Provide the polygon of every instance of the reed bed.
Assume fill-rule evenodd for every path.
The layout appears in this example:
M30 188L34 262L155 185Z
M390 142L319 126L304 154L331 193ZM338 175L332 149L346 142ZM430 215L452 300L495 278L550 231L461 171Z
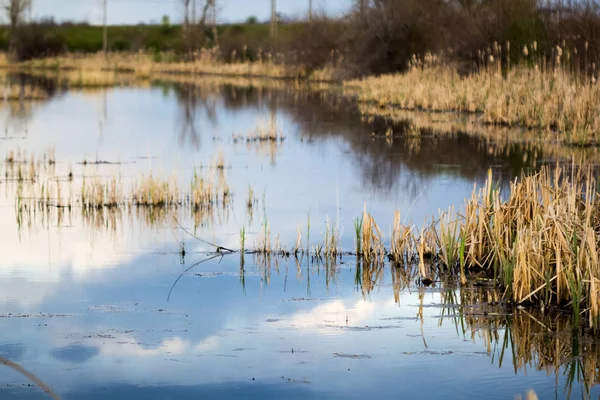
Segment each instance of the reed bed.
M600 112L597 105L600 100L600 88L593 76L580 79L567 69L561 67L541 69L518 65L505 72L501 69L497 60L495 64L463 77L453 65L437 65L411 68L407 73L378 76L344 82L344 93L357 98L359 102L374 105L383 110L391 108L475 114L480 125L498 125L524 128L545 132L546 137L553 137L555 141L572 145L598 144L600 128Z
M396 262L406 260L412 254L418 254L420 275L426 278L428 273L424 266L426 260L435 259L437 268L459 275L462 283L466 284L471 273L482 271L501 288L504 300L520 304L532 304L542 308L567 307L572 309L574 320L578 325L580 317L586 317L588 326L598 329L600 316L598 283L600 278L599 252L600 236L600 202L596 194L597 184L591 172L574 172L574 167L569 175L561 168L552 169L545 167L538 173L513 182L508 193L502 193L490 174L484 186L474 190L471 198L466 201L464 213L460 214L451 209L440 214L436 222L414 237L410 233L414 228L398 223L399 215L395 219L390 258Z
M467 202L459 238L463 245L464 267L469 268L482 268L501 281L509 298L518 303L536 303L543 307L549 307L553 305L570 306L577 321L580 315L587 316L590 326L597 328L600 316L598 282L600 275L598 239L600 232L600 203L596 195L596 182L591 172L566 174L560 167L555 170L543 168L541 172L512 184L509 196L505 201L490 177L484 186Z
M482 274L501 290L502 300L509 303L534 305L543 309L567 308L572 311L574 325L578 325L585 320L585 325L597 330L600 322L600 238L600 198L596 195L597 184L591 171L582 171L573 166L568 174L564 168L558 166L554 169L545 166L535 175L525 176L511 183L505 194L494 181L491 172L484 186L473 191L471 198L467 199L462 214L450 208L419 230L415 226L403 224L399 212L395 216L390 242L386 241L380 228L365 208L362 216L355 220L355 251L349 253L368 264L381 265L386 257L396 269L416 266L421 280L426 284L439 274L456 276L465 286L475 274ZM296 255L308 255L319 258L335 258L344 254L338 247L338 227L327 223L323 241L309 246L310 220L307 229L307 249L301 249L302 228L298 229L296 247L287 252L279 243L272 248L270 228L265 218L262 232L256 250L264 254Z
M312 72L309 77L304 69L286 62L284 54L258 53L256 61L251 62L243 58L234 58L232 62L224 63L218 48L213 49L203 49L190 55L187 60L182 60L171 53L158 54L145 52L127 53L91 54L70 54L57 57L37 59L15 64L5 62L3 67L14 68L27 68L35 70L115 71L133 73L136 77L146 79L160 75L175 74L256 77L261 77L291 80L308 79L315 81L329 81L338 79L340 71L332 66L326 67Z

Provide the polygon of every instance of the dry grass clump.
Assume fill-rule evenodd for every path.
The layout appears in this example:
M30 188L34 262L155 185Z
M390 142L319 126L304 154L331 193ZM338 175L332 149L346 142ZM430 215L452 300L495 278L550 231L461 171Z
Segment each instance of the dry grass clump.
M229 186L223 173L222 167L217 174L216 178L208 179L200 175L195 172L191 182L191 187L189 199L190 204L193 209L198 210L212 209L213 206L220 203L225 206L231 202L232 196Z
M113 208L117 207L124 202L122 187L121 183L115 178L105 182L97 178L88 183L84 178L81 188L81 196L80 194L81 206L84 209L100 209L105 207L109 208Z
M56 162L55 149L48 149L42 156L37 157L33 154L28 154L26 151L19 148L16 150L10 149L5 156L5 163L6 167L4 172L4 176L7 181L25 182L26 181L31 183L36 182L41 174L46 175L54 173L54 169Z
M276 121L273 119L269 120L265 119L259 119L256 126L246 134L233 134L232 136L234 144L240 141L253 142L275 142L284 141L286 138L281 129L277 125Z
M323 254L326 258L328 260L332 258L335 259L340 252L340 249L338 248L339 228L338 224L332 224L330 220L327 218L326 223L324 239L324 244L322 247L322 252L317 253L317 256L321 256Z
M132 199L133 205L138 206L166 207L175 206L181 204L181 197L176 179L166 180L156 178L151 175L142 178L132 189Z
M358 246L361 250L356 253L368 261L374 260L377 261L382 260L386 252L383 235L382 232L372 216L368 213L365 205L364 211L359 223L355 225L355 232Z
M600 111L596 105L600 100L600 86L592 79L578 79L566 69L559 68L542 70L518 65L507 71L501 71L497 60L492 66L462 77L454 66L449 65L426 68L413 68L404 74L386 75L345 82L345 94L354 95L359 101L375 104L382 108L391 107L415 110L442 111L452 111L479 114L479 123L513 126L556 132L558 141L573 144L596 144L600 138Z
M530 302L545 307L553 305L570 306L576 318L581 314L588 317L590 326L597 328L600 321L600 294L598 287L600 280L599 249L600 239L600 204L596 192L596 182L591 172L566 174L558 166L556 170L544 168L537 174L512 183L509 196L505 200L490 177L483 188L475 193L467 203L464 218L461 222L460 237L464 251L464 263L467 268L483 268L501 280L509 298L519 303Z
M401 216L400 211L396 211L394 218L394 222L391 240L390 259L397 265L403 265L412 261L416 252L416 245L412 227L408 227L401 222Z
M269 157L273 166L276 162L277 155L286 138L274 119L268 120L264 119L260 119L255 127L245 134L232 134L232 140L234 145L241 143L245 143L248 150L253 150L260 155L265 155Z

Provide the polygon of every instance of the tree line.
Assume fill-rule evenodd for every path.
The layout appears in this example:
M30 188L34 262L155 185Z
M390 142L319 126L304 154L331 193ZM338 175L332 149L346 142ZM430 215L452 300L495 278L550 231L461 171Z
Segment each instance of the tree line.
M116 50L138 50L144 47L153 47L157 50L172 50L183 57L201 48L218 47L224 62L257 59L257 55L267 53L284 55L278 59L290 63L301 64L308 70L325 66L334 61L356 75L400 71L407 68L415 56L421 57L427 54L443 55L444 59L458 62L468 68L482 61L481 55L494 46L502 49L503 59L518 62L524 58L525 47L531 50L534 45L541 57L552 57L557 45L565 52L572 51L585 56L586 67L600 61L600 0L352 0L352 5L345 15L332 17L311 9L305 19L277 26L279 34L274 35L268 26L248 24L217 25L218 0L179 0L182 8L182 24L176 27L167 26L155 27L156 34L170 40L139 40L127 37L117 43L113 40L109 48ZM69 49L59 31L43 21L25 23L27 10L32 8L32 0L0 0L9 24L9 48L19 59L54 54ZM140 35L150 35L140 28Z

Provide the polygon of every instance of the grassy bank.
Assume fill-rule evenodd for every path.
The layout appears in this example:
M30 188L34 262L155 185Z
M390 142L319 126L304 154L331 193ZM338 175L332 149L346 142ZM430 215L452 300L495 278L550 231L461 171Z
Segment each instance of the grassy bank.
M100 79L100 72L130 73L139 78L154 78L167 75L188 76L208 75L234 77L270 78L280 80L343 82L343 94L358 101L364 115L388 117L397 110L412 110L450 113L458 121L460 116L469 116L471 127L467 133L477 135L486 130L485 126L523 128L523 135L510 138L517 140L544 140L561 144L582 146L597 145L600 141L600 88L593 74L575 73L559 64L542 68L520 64L508 69L493 63L470 74L461 74L453 64L446 64L412 68L407 72L349 80L350 72L344 68L343 61L334 58L322 68L308 71L302 64L288 62L283 54L259 53L255 61L223 63L219 50L201 50L195 54L192 61L183 61L174 53L121 52L107 54L70 55L32 60L20 63L11 63L5 58L0 61L0 66L32 71L49 70L70 72L63 74L74 78L78 86L96 85L101 81L103 86L118 85L120 81L109 74Z
M534 132L534 136L543 136L547 139L561 143L580 145L597 145L600 138L600 109L596 106L600 100L600 88L593 77L587 79L576 76L560 68L542 73L539 69L522 66L514 67L504 75L499 69L487 68L468 75L460 75L453 66L436 66L423 68L414 68L405 74L386 75L345 82L345 94L355 97L360 103L373 106L366 112L372 115L387 115L390 109L417 110L436 112L452 112L475 115L480 125L496 125L525 128Z
M343 77L342 72L333 63L323 68L309 72L301 66L287 64L283 55L266 53L260 55L256 61L223 63L216 51L202 50L194 54L194 61L182 61L174 53L111 53L105 56L101 53L84 55L77 54L48 58L36 59L18 63L10 62L6 56L0 57L0 67L8 69L33 72L46 71L61 71L67 75L76 78L80 86L85 86L88 75L91 86L98 80L99 72L133 73L137 78L150 78L168 75L179 76L183 75L192 76L205 75L239 77L265 78L289 80L335 81ZM105 86L110 86L113 74L104 74ZM113 85L118 85L119 81L115 81Z

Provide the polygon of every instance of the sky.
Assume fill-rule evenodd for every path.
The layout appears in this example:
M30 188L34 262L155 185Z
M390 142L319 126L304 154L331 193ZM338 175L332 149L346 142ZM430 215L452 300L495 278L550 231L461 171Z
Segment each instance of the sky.
M168 15L172 21L178 21L182 19L182 11L181 0L107 0L108 4L107 20L109 24L130 24L160 22L163 15ZM92 24L102 24L102 0L34 0L32 13L33 18L48 17L52 16L57 21L69 20L86 21ZM260 20L267 20L270 15L271 0L217 0L219 22L240 22L245 20L250 16L256 16ZM309 0L277 0L277 8L279 12L289 17L306 15L308 7ZM333 15L340 14L349 8L354 0L313 0L313 10L318 11L323 11ZM204 0L197 0L198 4L202 4Z

